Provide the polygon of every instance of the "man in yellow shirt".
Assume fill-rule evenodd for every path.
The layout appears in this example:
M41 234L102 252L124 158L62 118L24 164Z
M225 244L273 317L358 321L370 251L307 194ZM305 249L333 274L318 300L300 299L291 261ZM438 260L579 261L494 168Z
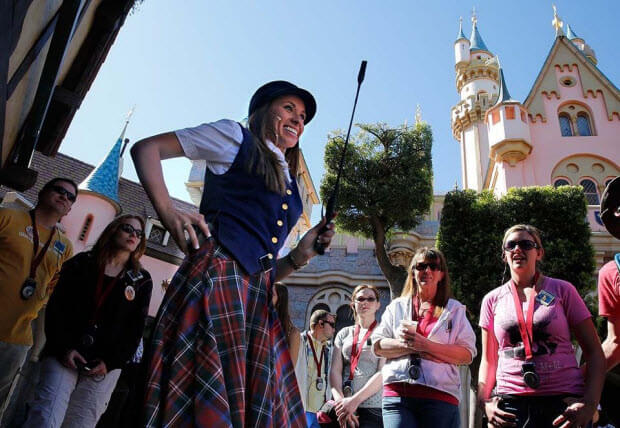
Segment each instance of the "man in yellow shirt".
M57 224L70 210L77 195L77 186L72 180L64 178L55 178L45 184L39 193L37 205L29 212L0 208L0 426L4 411L10 399L11 384L22 365L33 342L31 324L47 301L59 274L62 264L72 256L72 245L66 236L58 229Z

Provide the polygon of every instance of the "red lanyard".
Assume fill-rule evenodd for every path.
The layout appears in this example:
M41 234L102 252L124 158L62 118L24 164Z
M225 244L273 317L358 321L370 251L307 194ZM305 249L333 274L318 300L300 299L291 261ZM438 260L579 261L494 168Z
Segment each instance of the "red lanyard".
M43 248L37 256L37 251L39 247L39 237L35 219L35 213L33 209L29 212L32 222L33 246L33 258L31 262L30 271L30 278L33 279L35 278L36 270L39 265L43 259L48 249L54 234L55 230L55 225L51 231L49 237Z
M533 294L530 298L527 309L527 318L524 319L523 309L518 294L515 282L511 279L511 293L513 297L520 333L524 346L526 360L533 359L532 345L533 333L533 320L535 301L536 286L539 278L539 272L536 272L533 283Z
M104 275L105 268L100 270L98 278L94 296L95 306L91 320L91 322L96 323L99 318L99 313L106 299L114 287L116 283L123 274L124 273L124 269L111 281L109 283L105 290L103 289Z
M321 378L321 369L323 360L324 346L321 350L321 354L320 359L318 358L313 344L313 340L311 336L306 331L306 335L310 345L313 355L314 360L317 368L317 376Z
M350 369L349 380L353 379L354 372L359 362L363 345L367 340L377 324L376 319L370 326L359 345L359 350L358 345L359 333L361 328L358 323L355 327L352 346L350 364Z

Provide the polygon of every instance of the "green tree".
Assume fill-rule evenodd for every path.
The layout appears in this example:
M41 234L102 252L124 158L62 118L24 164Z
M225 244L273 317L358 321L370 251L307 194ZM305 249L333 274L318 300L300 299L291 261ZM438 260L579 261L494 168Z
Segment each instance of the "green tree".
M430 126L423 122L411 127L389 128L385 123L356 125L362 130L350 139L336 206L336 225L341 230L373 239L378 263L390 286L392 297L400 295L407 275L406 269L391 263L386 252L386 240L394 229L409 230L418 225L429 209L432 199L432 160L431 156L432 136ZM330 134L325 151L326 172L320 186L321 199L327 200L334 187L345 138L340 131Z

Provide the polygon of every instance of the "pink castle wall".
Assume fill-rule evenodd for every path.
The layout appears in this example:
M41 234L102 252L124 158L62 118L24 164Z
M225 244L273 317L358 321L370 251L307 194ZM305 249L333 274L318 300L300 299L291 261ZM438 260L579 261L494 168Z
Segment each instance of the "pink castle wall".
M577 66L560 68L556 65L555 70L560 99L553 95L543 99L547 119L545 123L538 117L535 123L530 120L530 128L533 150L527 159L512 167L504 162L503 168L506 179L506 188L517 186L546 185L551 183L551 173L558 163L569 156L595 153L599 157L616 165L620 155L618 136L620 132L620 118L615 114L612 121L609 120L602 93L592 96L584 97L578 68ZM586 137L576 136L562 138L558 118L558 109L567 102L576 102L586 105L591 113L594 136ZM567 87L560 84L559 77L569 75L575 78L576 84L572 87Z
M107 225L113 220L116 215L116 210L110 202L98 196L80 190L76 201L73 205L71 211L62 219L61 223L66 230L66 234L73 244L74 254L90 249ZM87 236L85 241L77 241L82 229L88 214L93 214L93 219Z
M170 263L145 255L140 260L143 266L151 275L153 284L152 295L148 314L151 316L155 316L164 296L165 292L161 285L163 281L171 279L178 268L177 265Z

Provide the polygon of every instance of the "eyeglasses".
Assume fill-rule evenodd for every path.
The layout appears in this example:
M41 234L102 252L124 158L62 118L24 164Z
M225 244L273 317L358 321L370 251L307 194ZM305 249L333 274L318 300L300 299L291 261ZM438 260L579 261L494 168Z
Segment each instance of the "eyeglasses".
M374 297L356 297L356 302L361 303L368 301L368 302L372 303L376 301L377 299Z
M323 324L328 324L333 328L335 328L336 325L335 322L333 322L326 320L322 320Z
M134 228L131 224L126 223L122 223L119 227L122 231L128 234L135 234L137 238L141 239L144 235L144 233L142 230Z
M55 192L66 197L69 201L74 202L75 202L76 198L76 195L68 190L61 186L56 185L52 185L51 187L50 185L50 189Z
M415 265L415 270L420 271L424 271L428 268L427 267L431 269L431 271L439 271L440 269L440 265L436 263L426 263L420 262Z
M505 245L504 244L504 249L511 252L515 250L517 245L518 245L520 249L524 251L528 251L534 248L538 248L538 244L535 242L531 240L524 240L514 241L510 240L512 241L507 241Z

